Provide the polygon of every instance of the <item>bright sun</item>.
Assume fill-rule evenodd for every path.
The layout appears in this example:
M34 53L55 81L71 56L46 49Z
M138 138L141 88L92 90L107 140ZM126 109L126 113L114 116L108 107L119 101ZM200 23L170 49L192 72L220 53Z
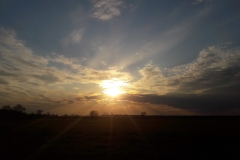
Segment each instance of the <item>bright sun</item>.
M112 79L114 80L107 80L103 81L103 84L102 82L101 86L104 90L103 93L110 96L114 97L120 95L120 94L124 94L126 92L121 88L127 85L126 84L126 83L121 80L117 79Z

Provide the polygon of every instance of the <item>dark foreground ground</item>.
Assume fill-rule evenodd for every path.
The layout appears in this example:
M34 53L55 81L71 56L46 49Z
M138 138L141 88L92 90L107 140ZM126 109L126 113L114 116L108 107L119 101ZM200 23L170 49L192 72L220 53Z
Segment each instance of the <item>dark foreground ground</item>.
M9 120L0 120L0 160L15 159L147 159L178 159L182 158L187 159L240 159L240 117L106 117L92 118L88 117L66 118L45 118Z

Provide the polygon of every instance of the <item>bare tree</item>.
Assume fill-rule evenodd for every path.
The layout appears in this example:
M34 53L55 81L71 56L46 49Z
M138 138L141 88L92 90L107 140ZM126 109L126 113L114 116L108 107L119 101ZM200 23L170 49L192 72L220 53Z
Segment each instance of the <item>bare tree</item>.
M26 108L19 104L17 104L17 105L13 107L13 110L18 112L22 112L26 111Z
M98 116L98 112L93 110L90 112L90 116L93 117L97 117Z

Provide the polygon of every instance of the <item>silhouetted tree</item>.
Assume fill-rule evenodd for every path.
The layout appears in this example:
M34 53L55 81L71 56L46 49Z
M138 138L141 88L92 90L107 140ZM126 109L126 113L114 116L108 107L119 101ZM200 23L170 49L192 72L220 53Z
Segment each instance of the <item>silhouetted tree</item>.
M146 116L146 112L141 112L141 116Z
M18 112L22 112L26 111L26 108L19 104L17 104L17 105L13 107L13 110Z
M38 110L36 111L37 115L40 115L44 112L42 110Z
M93 110L90 112L90 116L93 117L97 117L98 116L98 112Z
M5 105L1 108L4 110L5 110L9 111L13 109L8 105Z

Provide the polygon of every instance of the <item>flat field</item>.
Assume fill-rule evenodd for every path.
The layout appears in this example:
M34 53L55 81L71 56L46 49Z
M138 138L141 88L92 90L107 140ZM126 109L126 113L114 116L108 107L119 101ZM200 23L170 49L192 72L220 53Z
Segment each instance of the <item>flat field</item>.
M189 159L240 159L240 117L163 117L148 116L144 117L118 116L120 117L100 117L94 118L86 117L64 118L60 117L28 119L22 120L0 120L0 159L92 159L176 159L184 158Z

